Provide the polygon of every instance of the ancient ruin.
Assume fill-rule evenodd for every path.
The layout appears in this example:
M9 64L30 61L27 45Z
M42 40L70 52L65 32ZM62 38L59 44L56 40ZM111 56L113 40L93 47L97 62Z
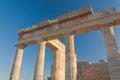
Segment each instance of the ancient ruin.
M16 44L17 49L15 58L10 77L10 80L19 80L20 67L21 67L23 51L24 51L24 48L33 44L37 44L39 45L38 52L36 60L35 70L33 80L43 80L44 63L45 47L47 44L54 52L54 60L53 69L52 80L76 80L77 74L77 66L76 55L74 49L74 36L80 34L96 30L101 30L101 31L103 34L105 45L108 63L108 64L110 75L111 80L120 80L120 55L118 52L118 48L115 40L114 27L118 25L120 25L120 13L117 13L114 8L107 10L95 13L93 13L93 11L91 7L86 7L79 10L74 11L70 13L59 16L57 19L53 20L49 20L42 22L39 23L35 25L30 28L25 29L17 31L17 32L19 36L19 41L17 45ZM57 39L60 38L63 37L66 39L66 44L65 46Z
M110 76L109 72L108 65L104 60L100 60L100 62L98 63L91 63L91 64L88 62L78 62L77 65L78 65L77 70L78 68L77 75L77 80L110 80Z
M77 62L77 80L110 80L110 76L109 72L108 65L102 58L99 62L100 63L92 63L87 61ZM52 80L50 76L46 79L48 80ZM52 76L52 72L51 70L51 74ZM52 69L52 66L51 67Z

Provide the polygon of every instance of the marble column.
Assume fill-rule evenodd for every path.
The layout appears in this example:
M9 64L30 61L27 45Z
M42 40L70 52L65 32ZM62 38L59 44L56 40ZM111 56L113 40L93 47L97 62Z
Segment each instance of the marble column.
M74 49L74 35L67 34L65 35L66 39L66 49L65 54L66 62L65 60L66 64L65 67L66 65L65 72L65 80L76 80L77 72L77 66L76 55Z
M38 41L39 47L38 46L38 51L36 61L34 75L33 80L43 80L43 75L44 77L43 73L44 75L44 62L45 52L45 48L46 42Z
M65 80L65 73L64 75L65 71L65 53L62 51L57 49L55 50L54 51L54 62L52 68L52 75L51 80Z
M22 61L23 53L24 50L22 50L26 47L22 45L17 45L17 49L16 54L15 56L13 65L11 73L10 78L9 80L19 80L19 77L21 66Z
M60 51L56 49L55 51L54 49L54 61L52 69L53 73L52 71L52 80L61 80L60 77L60 59L59 61L60 57Z
M120 53L119 55L117 44L115 39L114 28L113 27L108 25L104 25L102 29L103 34L104 38L105 46L107 54L108 63L110 74L111 80L120 80Z
M65 80L65 48L64 51L60 51L60 57L61 69L60 67L61 71L60 73L61 77L61 80Z

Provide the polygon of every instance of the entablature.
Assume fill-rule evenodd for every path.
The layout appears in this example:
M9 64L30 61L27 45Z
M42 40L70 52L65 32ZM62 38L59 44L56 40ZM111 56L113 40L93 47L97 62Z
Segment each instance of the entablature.
M111 9L95 13L93 13L92 9L91 9L88 10L88 14L90 11L91 10L92 13L87 15L83 17L80 17L80 15L81 14L83 13L78 10L78 11L75 12L69 13L67 13L72 16L65 16L67 17L63 17L66 15L64 15L60 17L57 18L59 19L45 21L38 24L29 29L20 31L18 31L19 39L19 43L22 43L31 44L35 43L36 40L42 38L46 40L51 40L59 38L64 37L65 34L63 33L79 34L95 30L100 30L101 25L107 24L111 24L111 26L115 26L120 24L120 13L117 13L115 10L115 8L111 8ZM85 11L85 9L80 10L84 12L85 15ZM76 13L76 16L73 16L72 15L75 15ZM79 14L79 11L80 13L80 14ZM86 12L87 13L87 10Z

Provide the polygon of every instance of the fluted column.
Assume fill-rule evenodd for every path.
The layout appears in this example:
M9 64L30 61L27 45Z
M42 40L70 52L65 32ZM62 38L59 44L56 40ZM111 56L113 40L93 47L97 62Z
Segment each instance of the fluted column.
M34 76L33 80L43 80L44 68L44 60L45 52L45 48L46 42L38 41L39 46L38 49L37 57L36 62L34 74Z
M23 53L24 50L23 50L25 46L21 45L17 45L17 47L16 56L15 56L13 65L11 73L10 78L9 80L19 80L19 77L21 66L22 61Z
M66 62L65 75L65 80L76 80L77 71L77 67L76 56L74 49L74 35L66 34L65 38L66 36L66 49L65 54L66 58Z
M111 80L120 80L120 55L118 51L118 49L115 38L114 30L112 26L111 27L108 25L104 25L102 29L103 34L104 38L105 46L107 54L108 63L110 74Z

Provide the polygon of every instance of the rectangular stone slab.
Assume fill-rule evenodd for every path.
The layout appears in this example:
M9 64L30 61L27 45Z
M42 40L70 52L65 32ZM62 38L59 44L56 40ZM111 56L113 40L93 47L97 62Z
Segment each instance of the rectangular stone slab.
M84 7L86 8L82 8L78 10L76 10L67 14L62 15L58 17L58 20L61 21L69 19L75 17L80 16L80 17L89 15L93 13L93 11L91 7Z

